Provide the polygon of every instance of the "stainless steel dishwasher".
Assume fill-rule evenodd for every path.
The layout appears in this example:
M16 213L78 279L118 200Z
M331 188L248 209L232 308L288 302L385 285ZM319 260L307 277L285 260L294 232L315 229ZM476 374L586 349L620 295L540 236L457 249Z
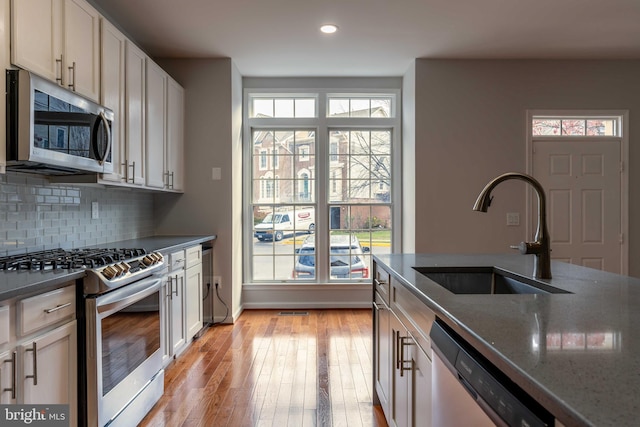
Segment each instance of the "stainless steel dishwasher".
M433 427L460 426L553 426L554 422L553 416L468 344L447 326L438 319L433 325L430 332L431 344L433 350L432 379L432 423Z

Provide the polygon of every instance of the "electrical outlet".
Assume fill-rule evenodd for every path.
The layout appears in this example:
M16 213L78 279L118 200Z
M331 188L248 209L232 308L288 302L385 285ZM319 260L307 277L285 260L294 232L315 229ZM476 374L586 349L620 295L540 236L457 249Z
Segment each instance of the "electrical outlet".
M221 276L214 276L213 279L214 286L215 286L220 289L221 287L222 289L222 283Z

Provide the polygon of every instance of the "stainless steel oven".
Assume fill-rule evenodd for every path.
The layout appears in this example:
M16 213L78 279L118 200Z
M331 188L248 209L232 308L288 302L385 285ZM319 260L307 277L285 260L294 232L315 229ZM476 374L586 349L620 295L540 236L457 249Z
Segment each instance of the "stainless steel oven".
M144 261L148 256L89 270L85 283L86 367L87 425L91 427L100 426L134 426L141 420L162 395L164 390L164 372L162 368L162 327L165 315L162 303L161 291L168 272L161 256L155 255L161 259L147 266Z
M86 275L82 280L82 286L78 286L78 346L79 356L78 389L79 425L91 427L115 426L134 426L141 420L164 392L164 372L162 368L162 354L164 347L164 329L165 307L162 303L161 290L167 279L167 266L162 255L158 253L147 254L144 249L115 249L93 248L66 250L59 248L50 250L0 257L0 271L39 271L65 269L86 269Z

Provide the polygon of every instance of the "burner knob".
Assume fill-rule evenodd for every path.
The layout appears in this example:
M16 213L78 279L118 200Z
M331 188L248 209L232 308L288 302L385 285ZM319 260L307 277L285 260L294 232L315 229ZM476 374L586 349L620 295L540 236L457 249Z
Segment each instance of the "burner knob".
M125 274L129 272L131 268L131 266L127 263L123 261L119 264L120 266L123 270L123 274Z
M118 275L118 271L111 266L107 266L102 270L102 274L109 280L111 280L117 276Z
M112 267L116 270L117 274L117 277L119 277L125 274L126 273L126 269L123 267L121 263L119 264L114 264Z
M162 261L163 259L162 255L156 252L153 252L143 257L142 261L146 266L150 266L158 263Z

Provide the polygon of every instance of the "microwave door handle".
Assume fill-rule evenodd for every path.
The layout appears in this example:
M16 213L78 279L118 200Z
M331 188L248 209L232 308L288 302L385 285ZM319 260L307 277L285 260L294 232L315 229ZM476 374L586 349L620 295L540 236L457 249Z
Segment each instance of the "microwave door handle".
M104 124L107 134L107 145L104 153L101 153L99 160L99 165L103 165L107 157L111 150L112 141L111 132L109 125L109 123L103 111L102 110L99 114L101 119Z

